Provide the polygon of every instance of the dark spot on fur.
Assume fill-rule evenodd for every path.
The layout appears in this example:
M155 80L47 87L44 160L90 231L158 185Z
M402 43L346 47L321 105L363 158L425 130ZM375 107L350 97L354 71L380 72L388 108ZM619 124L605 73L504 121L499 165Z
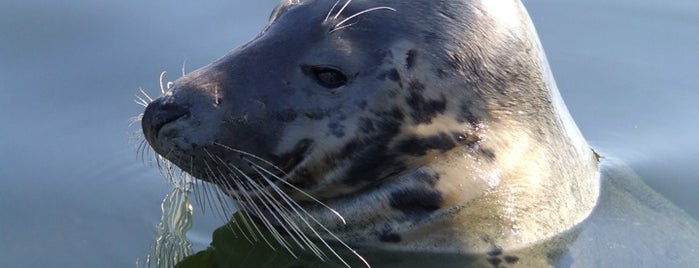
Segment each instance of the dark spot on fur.
M390 142L400 131L401 122L393 119L392 117L402 118L402 112L395 113L395 109L391 112L381 113L383 120L372 123L376 130L374 133L369 133L365 139L368 142L355 141L351 142L342 149L340 155L351 155L353 158L343 181L351 185L370 182L373 183L380 183L383 178L393 176L403 171L406 167L397 159L400 155L386 148Z
M309 147L313 144L312 140L308 139L303 139L296 143L292 150L283 154L274 157L273 162L278 163L284 163L279 165L283 169L286 171L294 167L304 158L307 151Z
M316 110L311 110L305 111L301 114L306 117L313 120L320 120L324 118L329 115L329 112L325 110L319 109L314 109Z
M405 117L405 116L402 111L398 108L394 108L387 112L382 112L379 114L383 117L389 117L398 121L403 121Z
M495 257L490 257L486 259L490 264L496 267L500 265L503 261L499 258Z
M381 73L377 78L381 80L390 79L391 81L398 82L400 81L400 76L399 72L395 69L391 69Z
M312 174L308 169L304 168L301 169L296 171L295 172L293 177L290 181L294 186L302 189L305 188L309 188L315 185L316 181Z
M494 160L496 157L494 152L493 151L493 150L485 148L480 148L479 151L480 155L484 156L485 157L490 160Z
M279 120L283 122L291 122L295 120L298 116L298 114L295 110L291 109L287 109L277 112L276 117Z
M460 104L459 111L460 111L457 120L460 124L461 123L467 122L473 126L475 126L479 125L481 120L470 110L475 106L469 101L467 101Z
M442 194L435 190L427 188L419 188L416 187L412 188L406 188L397 190L390 195L390 206L404 213L410 220L418 221L427 217L432 213L440 208L443 199Z
M439 100L428 100L423 96L419 93L412 91L409 97L406 98L406 101L411 108L412 109L411 114L412 119L418 124L429 124L433 118L442 113L446 110L446 98L442 95Z
M337 157L339 159L346 159L348 158L357 152L359 152L360 147L363 143L356 139L351 141L344 145L339 154Z
M379 113L383 120L376 122L375 125L377 128L379 135L385 138L388 137L392 138L393 137L400 133L400 127L405 117L400 109L395 108L387 112ZM386 144L391 141L386 139Z
M400 75L396 69L390 69L388 73L388 78L396 82L400 81Z
M478 135L474 133L467 132L465 133L454 133L453 135L455 136L456 140L459 144L464 145L469 147L473 147L481 141L481 137Z
M414 92L420 92L424 91L426 87L425 86L423 83L416 79L412 79L409 83L409 90L413 91Z
M519 257L515 256L508 255L504 257L505 262L507 262L509 264L514 264L518 262L519 261Z
M426 137L411 137L404 140L398 142L395 148L399 152L415 156L422 156L426 154L428 150L439 150L443 152L455 147L456 145L452 137L444 133L439 134Z
M382 182L383 179L394 176L402 172L406 167L397 159L399 155L390 152L383 146L369 146L369 148L360 152L357 156L355 156L346 174L344 182L350 185L355 185L363 183L372 183L376 184Z
M503 249L499 246L493 246L493 247L487 254L490 256L497 256L502 255L503 251Z
M375 131L375 128L372 120L368 118L360 118L358 124L359 129L364 133L373 132Z
M417 51L413 50L409 50L406 54L406 69L410 70L411 69L414 67L416 59L417 53Z
M402 237L398 234L393 232L387 231L385 231L378 234L378 237L381 242L390 243L398 243L402 241Z
M341 138L345 136L345 129L344 125L336 121L331 121L328 125L330 134L338 138Z

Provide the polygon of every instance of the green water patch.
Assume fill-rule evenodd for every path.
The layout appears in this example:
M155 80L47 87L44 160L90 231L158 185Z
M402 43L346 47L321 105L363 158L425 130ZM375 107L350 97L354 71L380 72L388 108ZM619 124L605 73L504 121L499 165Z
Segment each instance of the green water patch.
M208 248L186 258L177 264L175 268L192 268L243 267L278 268L337 268L346 266L323 261L314 254L298 247L293 247L288 250L280 245L269 230L255 225L255 234L248 234L244 236L235 226L252 226L256 223L246 220L241 213L236 213L230 222L214 231L212 241Z

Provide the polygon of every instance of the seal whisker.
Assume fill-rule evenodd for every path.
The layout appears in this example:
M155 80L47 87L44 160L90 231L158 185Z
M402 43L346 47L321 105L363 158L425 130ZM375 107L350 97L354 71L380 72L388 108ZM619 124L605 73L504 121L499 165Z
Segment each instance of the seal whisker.
M186 57L183 61L181 69L182 76L184 77L186 75L185 66L186 68L187 59Z
M353 0L347 0L347 1L340 9L336 14L333 19L334 20L336 20L343 12L346 8L352 1Z
M240 233L248 242L253 243L253 241L257 242L258 240L254 235L253 231L246 220L243 220L243 224L244 224L247 231L251 233L252 239L248 236L243 228L240 223L240 221L234 220L233 222L240 232ZM219 202L223 202L222 207L223 212L224 210L224 216L229 208L227 208L227 203L224 198L221 197L221 191L217 190L215 193L217 198ZM219 170L219 175L211 174L215 177L217 181L227 183L225 179L225 174ZM241 200L239 195L233 191L232 195L235 200L238 204L241 204ZM243 207L243 209L238 209L245 215L246 211ZM230 229L236 233L231 227ZM227 218L231 218L228 215Z
M238 171L248 182L251 187L254 187L262 198L262 204L273 218L279 225L292 239L299 247L306 249L306 246L299 241L294 234L298 233L299 227L288 219L288 215L283 208L279 207L273 199L268 191L264 190L261 186L246 175L238 170ZM288 243L280 233L279 236L274 236L290 253L292 251ZM302 239L308 245L308 249L312 251L323 260L325 259L320 256L319 252L311 243L307 243L302 235ZM262 217L268 217L264 215L259 215ZM292 228L293 232L288 228Z
M368 267L370 267L369 263L359 254L352 248L344 242L331 231L323 224L319 221L296 202L291 202L298 208L307 215L307 217L317 224L319 226L328 234L331 236L344 247L349 250L357 257ZM306 217L299 217L322 242L336 257L348 267L350 267L344 260L344 259L337 254L334 250L310 224L306 219ZM342 220L344 225L346 223L340 214L323 203L314 198L313 199L317 202L337 214ZM271 187L276 190L281 191L274 183L270 181L264 176L262 177L267 180ZM265 169L261 169L266 173L278 179L279 177ZM260 167L253 162L247 161L254 166L252 167L259 172L260 171L255 168ZM285 193L281 196L289 198Z
M323 21L324 23L327 22L330 17L332 13L335 9L339 3L340 1L341 0L337 0L332 7L328 13Z
M266 209L266 210L271 212L272 216L276 222L282 223L283 222L290 223L289 226L296 229L294 233L300 230L296 225L288 221L288 213L284 211L284 209L279 203L275 201L271 194L239 169L232 165L224 165L232 171L238 173L245 178L250 186L256 189L262 198L262 204ZM306 248L296 239L293 234L284 223L280 226L289 234L296 244L302 248ZM281 235L277 237L275 234L275 238L289 251L292 251L288 246L287 248L288 242ZM260 217L266 218L264 214L260 214ZM313 250L312 245L309 244L309 249ZM237 178L238 178L235 174L231 174ZM279 217L284 218L283 221ZM278 213L273 213L274 210Z
M379 10L385 10L396 11L396 9L390 7L384 6L380 6L382 7L377 7L366 9L362 11L356 13L344 19L338 23L332 28L331 33L337 30L344 28L342 25L355 18L366 13Z
M136 98L136 100L134 100L135 103L139 105L144 107L144 108L148 106L148 102L141 97L139 96L135 96Z
M280 182L307 197L318 204L329 210L339 219L340 219L343 225L346 225L346 221L340 213L323 202L314 197L305 191L290 183L271 172L254 163L255 162L248 161L249 163L262 170L266 173L272 176Z
M298 217L298 218L302 220L309 229L313 230L315 228L310 225L308 221L305 220L303 215L295 208L301 209L304 213L308 215L308 214L298 203L294 201L275 184L264 174L256 167L253 167L259 175L263 177L265 181L274 191L280 195L283 200L289 207ZM315 254L320 258L323 259L324 255L326 259L327 257L321 250L314 245L313 244L312 248L317 248L318 253ZM286 220L288 223L296 225L291 219ZM304 240L308 240L307 236L302 233L303 237L307 239ZM323 239L320 235L315 235L321 240ZM327 247L331 251L335 251L331 247ZM318 254L322 254L323 256L321 256Z
M143 117L143 113L141 113L137 115L130 118L129 127L130 127L137 123L141 122ZM143 139L143 132L141 131L136 131L138 132L134 132L134 136L138 138L139 139Z
M141 94L143 94L148 103L152 102L154 99L148 94L147 94L143 88L139 87L139 90ZM138 95L136 96L140 98Z
M237 153L247 156L251 157L263 163L272 167L276 170L285 174L286 176L286 173L279 167L263 158L248 152L240 150L234 148L218 142L214 142L214 145L220 146L224 149Z
M160 88L161 92L161 94L165 94L166 91L165 88L163 81L164 77L167 72L168 71L164 71L162 72L161 73L159 79Z
M219 192L215 190L207 193L207 198L210 208L213 213L217 214L218 217L224 219L228 219L227 210L223 201ZM226 180L218 177L208 161L203 161L207 169L206 173L209 177L214 183L221 183ZM211 205L214 201L218 201L219 205L215 207Z
M338 27L333 27L331 31L330 29L330 33L332 33L336 31L342 30L342 29L350 27L356 24L356 22L348 24Z
M346 225L346 221L342 215L334 209L330 207L323 202L314 197L296 186L288 182L284 179L273 173L263 168L263 170L267 173L272 176L280 182L293 189L332 212L332 213L342 221L343 225ZM225 149L248 156L253 158L272 167L286 176L288 175L282 169L270 162L260 157L250 153L227 146L217 142L213 143ZM262 167L253 162L246 160L247 162L260 168Z
M218 196L218 191L214 190L216 189L211 190L210 188L205 188L209 190L208 191L204 191L204 197L205 203L209 203L209 208L212 212L213 213L219 213L217 208L212 207L212 203L214 203L212 199L216 197L216 200L221 200ZM220 180L216 175L214 171L208 162L209 161L203 161L205 166L206 166L206 170L205 172L206 174L211 176L214 183L219 183L224 180L218 181ZM219 217L226 219L225 215L223 215L219 214ZM201 206L204 206L203 202ZM223 206L223 204L219 205ZM189 162L192 164L194 163ZM225 214L225 212L222 213Z
M230 219L231 215L226 212L231 210L227 206L227 202L225 202L226 199L222 197L222 193L219 187L218 189L213 189L209 196L212 198L216 198L221 207L221 214L218 215L225 219ZM223 185L229 189L232 187L229 182L225 178L225 176L221 170L218 170L221 175L220 177L216 175L216 172L214 172L209 163L205 160L205 164L207 167L207 173L211 174L213 180L218 184ZM232 191L233 197L238 205L240 211L247 213L247 212L241 199L237 192ZM250 228L246 221L243 222L250 231L251 236L253 236L253 240L258 241L256 237ZM215 162L215 160L207 150L205 150L211 159ZM243 234L249 242L250 240L243 231L242 235ZM213 201L209 200L210 205ZM218 212L218 208L214 211Z
M219 158L220 162L232 172L238 173L242 176L252 185L256 188L258 193L262 193L262 197L274 207L274 210L278 212L280 217L292 228L293 232L289 231L283 223L282 226L285 230L291 237L301 248L305 249L306 247L298 241L293 234L295 234L306 244L309 249L314 251L313 248L314 246L301 230L294 222L290 220L289 213L289 209L284 206L275 199L270 192L265 189L255 182L248 176L239 169L233 165L228 164L223 160ZM277 215L273 215L277 221L281 223L282 221L275 216ZM231 176L235 176L234 174Z
M147 143L148 142L143 139L142 140L138 142L137 149L137 156L139 160L145 163L147 158L146 156L147 154L150 150L150 148Z
M282 199L289 207L285 209L287 216L286 214L284 218L287 223L293 226L295 231L299 236L308 246L317 256L323 260L328 258L326 254L311 241L301 230L292 219L288 216L289 212L289 208L297 217L303 221L308 228L313 229L313 228L307 221L303 220L303 215L295 208L299 206L295 201L291 200L289 196L285 193L277 186L263 174L255 168L257 173L263 177L265 181ZM317 238L322 239L322 236ZM328 248L331 250L333 248Z
M279 242L281 236L278 232L264 215L258 205L254 201L248 192L243 183L237 180L233 180L237 188L250 206L253 213L259 216L258 218L262 223L267 230L272 234L273 238ZM256 224L251 224L257 231L261 237L265 242L271 248L276 251L278 249L272 245L272 244L264 235L259 229ZM296 258L295 254L292 252L288 252L291 254ZM285 248L286 244L281 243ZM254 222L251 217L251 222Z

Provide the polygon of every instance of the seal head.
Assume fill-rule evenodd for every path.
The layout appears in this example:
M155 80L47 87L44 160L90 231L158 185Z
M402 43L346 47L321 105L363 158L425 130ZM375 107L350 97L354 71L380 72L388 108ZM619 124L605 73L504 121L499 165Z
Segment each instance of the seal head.
M585 142L561 100L530 19L519 1L360 0L348 1L307 0L282 2L274 11L266 28L254 39L207 66L178 79L169 91L146 107L142 122L144 134L154 150L193 176L215 184L238 202L240 208L259 218L272 229L281 227L293 236L307 234L354 244L390 249L440 252L481 253L497 248L519 248L556 235L576 225L590 213L598 194L597 159Z

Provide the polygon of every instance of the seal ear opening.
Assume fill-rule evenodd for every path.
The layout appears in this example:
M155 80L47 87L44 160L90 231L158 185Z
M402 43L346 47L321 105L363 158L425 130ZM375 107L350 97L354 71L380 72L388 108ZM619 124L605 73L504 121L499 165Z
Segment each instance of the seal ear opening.
M304 73L312 77L316 82L322 86L327 88L332 89L340 87L344 85L348 82L348 78L343 72L336 68L327 66L302 66Z

